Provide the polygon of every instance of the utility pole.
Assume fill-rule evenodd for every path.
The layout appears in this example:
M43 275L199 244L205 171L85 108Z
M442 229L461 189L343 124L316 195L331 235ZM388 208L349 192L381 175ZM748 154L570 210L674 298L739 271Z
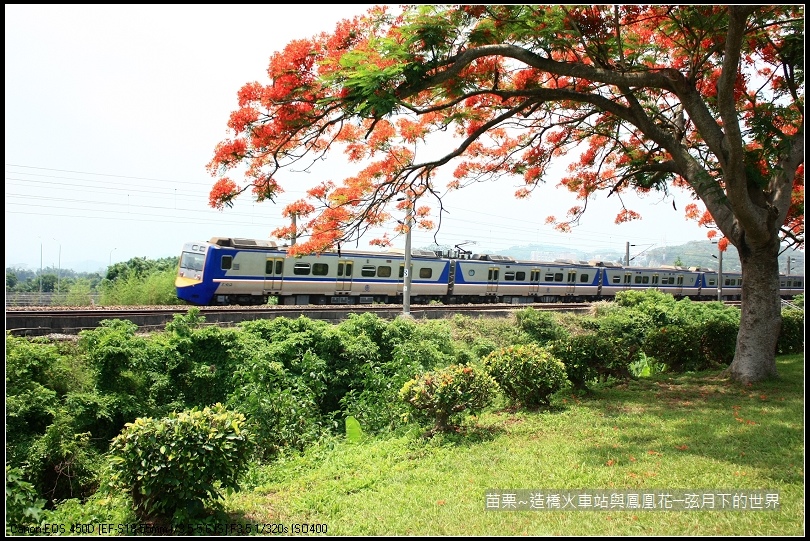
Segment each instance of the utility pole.
M58 259L58 263L57 284L57 295L61 292L60 288L61 266L61 242L54 238L52 239L57 242L59 246Z
M410 317L410 301L412 277L410 273L412 252L411 245L411 234L413 218L413 200L404 197L400 197L396 201L403 201L407 199L408 203L405 224L406 231L405 248L403 276L404 281L403 286L403 316Z
M291 216L292 233L292 237L290 243L291 246L295 246L298 234L297 233L297 213L292 213Z
M718 301L722 302L722 297L723 275L723 251L719 249L719 244L718 246L719 255L718 260Z
M635 247L637 245L633 245L628 241L626 243L625 262L625 266L628 267L630 266L630 248L631 246Z
M406 221L406 230L404 270L403 301L403 316L410 316L410 301L412 277L410 272L411 266L411 233L413 216L411 203L409 201L409 204Z

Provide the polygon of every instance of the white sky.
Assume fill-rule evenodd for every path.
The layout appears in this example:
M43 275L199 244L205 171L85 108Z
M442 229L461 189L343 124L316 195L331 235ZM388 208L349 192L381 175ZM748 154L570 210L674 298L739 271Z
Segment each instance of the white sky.
M5 207L6 215L6 266L53 267L92 270L135 257L160 258L178 255L183 242L220 236L267 238L272 230L286 222L280 217L283 205L302 196L307 187L323 180L340 181L348 172L343 154L335 154L314 173L290 173L278 177L286 191L278 203L253 203L247 194L233 208L218 212L208 207L208 194L215 180L205 170L217 143L227 136L227 120L237 106L236 93L247 81L267 82L268 58L290 41L333 30L337 21L363 12L370 5L5 5L6 85ZM475 252L503 250L512 246L539 243L593 249L623 250L627 241L643 248L706 240L706 230L683 218L683 209L691 200L685 193L675 193L676 210L659 196L624 201L644 218L633 224L613 225L620 201L599 194L591 203L582 224L570 234L555 233L544 221L550 213L561 217L575 202L572 195L555 187L553 179L526 201L512 197L519 180L473 186L445 198L448 211L436 240L445 245L476 240ZM423 247L433 243L433 232L414 231L413 247Z

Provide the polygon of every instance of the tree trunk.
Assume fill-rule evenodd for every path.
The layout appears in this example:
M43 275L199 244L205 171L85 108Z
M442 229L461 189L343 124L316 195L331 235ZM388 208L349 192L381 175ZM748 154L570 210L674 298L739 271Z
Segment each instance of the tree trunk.
M726 372L733 380L746 384L777 376L775 356L781 325L781 304L779 292L779 268L775 250L765 249L750 251L743 249L740 253L743 280L740 328L737 338L734 358Z

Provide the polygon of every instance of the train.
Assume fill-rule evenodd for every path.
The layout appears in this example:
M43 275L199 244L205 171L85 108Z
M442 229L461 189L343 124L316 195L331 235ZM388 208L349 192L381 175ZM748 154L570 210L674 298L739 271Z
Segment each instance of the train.
M199 306L267 304L271 298L284 305L336 305L386 303L402 304L406 284L405 250L392 249L388 251L336 250L314 255L291 256L286 247L269 240L215 237L206 242L186 242L182 249L175 283L178 299ZM741 272L722 272L722 284L718 284L719 273L715 270L679 266L631 267L604 261L555 260L548 262L520 260L498 254L475 254L458 247L449 251L411 250L409 303L477 304L484 303L526 304L535 303L588 302L613 299L620 291L656 289L675 297L697 300L737 300L741 299L742 277ZM780 275L780 294L785 300L804 293L804 276Z

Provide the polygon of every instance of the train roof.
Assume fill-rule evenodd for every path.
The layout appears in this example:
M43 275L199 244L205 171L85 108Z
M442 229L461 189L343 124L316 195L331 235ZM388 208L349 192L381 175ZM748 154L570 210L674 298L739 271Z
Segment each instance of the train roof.
M281 247L274 241L269 240L226 237L212 237L208 242L218 246L235 248L280 251L285 250L290 247L287 244ZM401 248L392 248L386 251L352 250L341 250L331 249L324 253L337 254L335 253L345 254L375 256L397 255L404 256L405 250ZM410 254L414 257L431 258L438 258L437 254L433 251L420 249L412 249Z
M277 243L273 241L260 239L233 238L227 237L212 237L209 241L209 243L224 247L245 248L268 249L278 249Z

